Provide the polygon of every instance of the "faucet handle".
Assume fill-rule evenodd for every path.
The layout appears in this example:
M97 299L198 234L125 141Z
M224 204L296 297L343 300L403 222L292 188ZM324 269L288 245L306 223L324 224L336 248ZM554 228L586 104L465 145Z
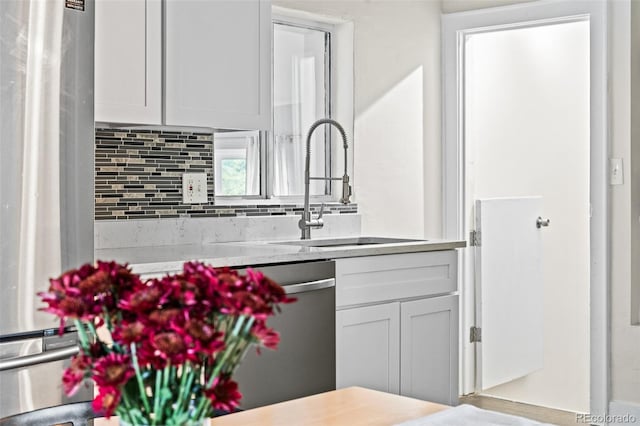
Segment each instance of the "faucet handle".
M340 202L345 205L350 203L350 198L352 195L352 188L350 184L349 183L349 177L345 172L345 174L342 179L343 184L342 185L342 197L340 198Z
M325 207L325 203L323 202L322 201L319 214L317 218L317 220L321 220L323 216Z

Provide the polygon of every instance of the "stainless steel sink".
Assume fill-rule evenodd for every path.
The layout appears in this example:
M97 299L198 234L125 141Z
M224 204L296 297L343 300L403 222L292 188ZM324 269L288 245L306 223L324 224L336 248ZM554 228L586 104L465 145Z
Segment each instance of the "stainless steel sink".
M291 245L309 247L330 247L353 246L359 246L383 244L403 243L414 242L425 242L426 240L381 237L346 237L342 238L309 240L282 241L274 242L270 244Z

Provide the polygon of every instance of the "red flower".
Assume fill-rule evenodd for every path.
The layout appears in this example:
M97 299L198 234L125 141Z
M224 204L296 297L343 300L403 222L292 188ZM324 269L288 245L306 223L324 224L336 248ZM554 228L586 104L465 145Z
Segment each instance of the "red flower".
M108 272L103 270L99 270L80 282L78 287L82 293L87 294L94 294L103 292L107 291L110 287L112 283L110 278Z
M231 412L238 407L240 399L242 398L242 394L238 390L238 385L235 381L231 380L229 376L218 377L214 382L213 387L205 390L205 395L210 399L212 407L215 409L227 411Z
M276 350L280 340L279 333L272 329L267 327L263 322L256 322L251 331L253 336L265 347Z
M160 326L167 326L174 321L183 314L183 310L176 308L170 308L168 309L158 309L151 312L148 317L151 321Z
M120 401L121 396L121 392L117 388L105 387L99 387L99 394L95 398L92 403L93 410L97 413L103 413L107 420L114 413Z
M76 393L91 365L91 359L82 353L77 355L72 358L70 367L65 370L62 377L63 389L66 395L70 396Z
M264 276L261 272L252 270L250 267L246 274L245 279L250 287L254 289L268 304L287 303L292 303L297 299L287 297L283 288L272 280Z
M186 329L191 336L200 341L204 343L207 343L217 337L217 333L216 333L214 328L210 325L201 320L194 319L189 321L186 325Z
M155 281L150 284L142 287L131 293L119 302L119 307L125 310L140 314L157 308L163 295L158 281Z
M113 353L109 353L108 355L97 360L94 367L94 373L93 378L97 385L101 387L116 387L125 384L135 373L135 372L132 366L130 357L127 355Z
M216 331L213 326L201 320L194 319L187 322L185 329L188 334L187 338L192 345L193 351L197 353L202 353L208 356L212 355L220 350L224 347L223 334L224 333Z
M155 349L154 355L164 360L168 361L173 365L178 365L184 362L186 358L186 346L184 340L178 333L172 332L163 332L154 336L152 340L152 344Z
M153 392L156 388L154 371L170 365L183 373L190 371L203 371L205 376L212 374L215 364L225 362L221 377L213 377L213 387L204 389L198 378L190 389L180 389L185 383L174 383L176 377L169 378L168 391L188 394L190 398L208 398L215 409L231 411L236 408L241 397L237 385L227 372L232 371L242 357L240 352L224 353L246 347L248 343L258 343L262 346L275 349L280 339L279 334L266 325L267 318L279 310L279 304L291 302L295 300L287 297L283 288L257 271L248 270L244 276L228 268L216 268L197 262L186 262L181 273L150 280L144 282L125 265L98 261L95 266L87 264L77 269L71 270L50 281L49 292L39 294L47 306L42 309L60 317L62 328L65 319L75 319L86 322L93 321L93 327L87 327L88 340L83 338L81 353L73 358L71 365L63 374L63 388L69 394L75 392L86 377L92 377L100 390L93 403L94 409L108 417L115 412L126 388L128 398L134 406L142 407L143 399L132 380L135 373L132 363L131 345L135 344L143 388ZM99 335L93 335L94 326L106 325L114 345L104 343ZM225 334L233 329L234 336L242 345L225 346ZM142 417L150 416L151 407L143 407L141 412ZM244 327L236 327L241 316L248 317ZM173 399L169 398L160 410L170 409Z
M88 302L92 302L82 298L81 291L78 287L80 282L84 280L94 272L94 268L91 265L87 264L78 269L70 270L66 272L59 277L54 279L50 279L50 286L48 292L42 292L38 293L44 302L48 304L48 307L39 309L41 310L52 313L60 318L60 334L62 334L64 326L64 318L70 318L90 320L94 317L91 314L92 309Z
M117 288L120 292L132 289L141 284L140 278L137 274L133 274L127 264L122 265L115 262L107 262L97 261L96 269L107 273L111 281Z
M262 319L265 319L271 313L271 309L259 295L246 291L236 291L228 300L228 310L230 314L249 315Z
M115 342L125 345L128 345L133 342L138 342L149 336L145 332L145 325L139 321L135 321L130 323L124 322L119 325L112 333L112 336Z
M140 282L138 276L131 273L127 268L114 262L109 263L98 262L96 267L90 264L86 264L77 269L69 270L57 278L50 280L49 292L39 294L48 307L40 309L54 314L61 319L60 331L62 332L65 318L69 318L90 321L101 315L104 308L111 309L116 306L114 300L120 297L118 292ZM117 291L113 291L114 284L118 285ZM103 322L101 317L98 322Z

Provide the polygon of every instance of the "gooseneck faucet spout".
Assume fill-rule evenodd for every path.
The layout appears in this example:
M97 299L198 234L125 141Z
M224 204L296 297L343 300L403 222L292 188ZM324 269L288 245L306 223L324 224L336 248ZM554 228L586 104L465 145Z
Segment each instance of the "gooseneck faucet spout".
M323 220L324 204L321 205L321 209L319 215L316 219L312 219L310 208L310 180L322 180L326 181L337 180L342 180L342 195L340 202L347 205L350 201L351 191L351 187L349 183L349 177L347 173L347 153L348 145L346 133L343 127L337 121L327 118L315 121L311 126L307 134L306 143L305 172L305 181L304 210L301 218L299 222L299 227L301 230L301 239L310 239L310 232L311 228L319 228L323 227ZM335 126L338 130L343 140L344 158L344 173L342 178L326 177L310 177L310 170L311 138L316 128L323 124L329 124Z

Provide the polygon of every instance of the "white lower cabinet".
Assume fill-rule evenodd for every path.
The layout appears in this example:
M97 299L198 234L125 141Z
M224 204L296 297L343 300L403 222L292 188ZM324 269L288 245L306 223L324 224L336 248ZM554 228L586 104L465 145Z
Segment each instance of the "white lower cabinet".
M411 397L445 404L454 405L458 403L458 295L450 295L400 303L400 394Z
M336 294L353 294L354 297L337 297L336 328L336 384L338 388L358 386L451 405L458 404L458 294L453 294L457 288L457 256L455 251L390 255L336 260ZM397 294L385 283L393 283L398 289ZM352 303L346 305L340 303L346 300Z
M355 385L391 393L399 393L400 389L400 304L396 302L377 305L343 310L336 312L336 387L341 388Z

